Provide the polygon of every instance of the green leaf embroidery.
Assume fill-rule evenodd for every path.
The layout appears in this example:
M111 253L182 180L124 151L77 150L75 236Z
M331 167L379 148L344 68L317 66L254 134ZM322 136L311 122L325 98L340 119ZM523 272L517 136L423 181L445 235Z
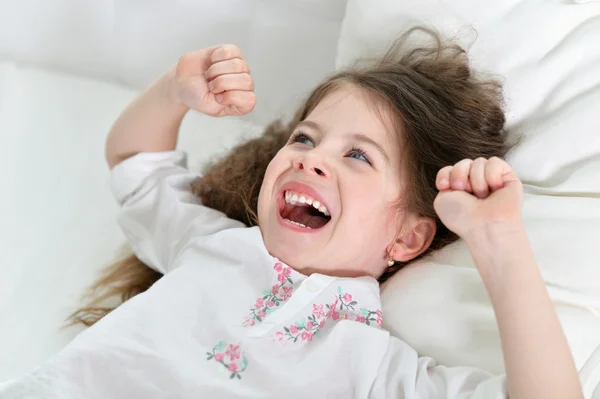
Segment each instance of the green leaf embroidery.
M351 305L356 305L357 303L357 301L352 301L348 304Z
M340 286L338 286L337 290L340 295L343 295L344 294Z
M248 361L246 357L244 355L242 363L242 368L245 370L248 364Z
M286 327L284 327L284 331L287 333L290 333L289 329Z
M262 318L260 316L256 315L256 319L260 322L262 321Z
M220 341L215 347L214 349L219 351L223 349L225 347L226 343L224 341Z
M208 357L207 360L211 360L214 356L210 353L207 352Z

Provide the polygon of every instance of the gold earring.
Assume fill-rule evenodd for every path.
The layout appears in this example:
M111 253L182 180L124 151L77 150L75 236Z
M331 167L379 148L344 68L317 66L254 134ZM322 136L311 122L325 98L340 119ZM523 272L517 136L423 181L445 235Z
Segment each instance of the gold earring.
M388 267L389 267L393 266L395 262L393 258L394 253L395 255L395 249L394 251L391 255L390 253L390 257L387 263Z

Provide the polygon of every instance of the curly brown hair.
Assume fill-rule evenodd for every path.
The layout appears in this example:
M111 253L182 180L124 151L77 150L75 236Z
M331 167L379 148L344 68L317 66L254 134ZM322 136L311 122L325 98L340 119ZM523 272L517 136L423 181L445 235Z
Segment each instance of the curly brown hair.
M383 57L334 74L315 88L290 123L284 124L278 121L269 125L262 136L239 145L232 150L229 155L205 168L205 173L192 184L192 192L201 197L204 205L222 211L229 217L250 226L258 224L256 215L259 192L267 166L278 150L284 146L296 125L307 117L320 101L343 85L351 85L359 88L379 101L392 114L401 144L403 156L403 169L409 181L400 204L406 211L433 219L437 226L436 234L429 248L419 258L456 240L457 236L445 227L436 215L433 205L437 192L435 181L437 173L441 168L467 158L504 156L511 147L504 126L505 122L501 85L498 81L475 76L470 67L466 51L458 45L444 42L431 29L413 28L396 41ZM69 317L70 324L81 323L89 327L115 308L101 305L115 296L123 302L148 289L162 275L147 267L134 255L129 252L112 265L104 269L101 276L89 290L90 302ZM418 30L427 33L433 43L410 48L406 39ZM384 281L405 265L398 262L385 272L379 281Z

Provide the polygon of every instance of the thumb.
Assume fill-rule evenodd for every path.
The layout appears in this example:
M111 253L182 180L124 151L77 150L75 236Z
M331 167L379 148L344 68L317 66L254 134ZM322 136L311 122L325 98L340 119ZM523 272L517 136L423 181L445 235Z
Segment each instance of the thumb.
M244 115L252 111L256 103L256 95L251 91L231 90L233 91L226 91L215 96L217 102L220 104L225 106L225 113L228 115Z
M470 211L474 208L477 198L470 194L463 191L452 191L448 190L439 192L434 202L434 208L440 219L445 226L456 234L460 235L463 227L465 227L469 220L468 215Z

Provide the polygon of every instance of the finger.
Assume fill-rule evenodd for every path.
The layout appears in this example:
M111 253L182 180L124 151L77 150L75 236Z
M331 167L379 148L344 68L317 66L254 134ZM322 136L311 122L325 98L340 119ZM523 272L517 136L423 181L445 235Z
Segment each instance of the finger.
M450 178L452 190L459 190L468 191L467 188L471 188L468 181L469 173L473 161L469 159L465 159L455 164L452 170Z
M212 64L205 73L205 77L207 81L209 81L221 75L227 74L250 73L250 68L247 63L243 59L239 58L234 58L234 59L222 61Z
M503 187L504 185L504 175L512 173L512 168L503 160L497 157L491 157L487 163L485 170L485 178L489 187L491 192L493 192Z
M256 97L253 91L243 91L235 90L233 91L227 91L216 96L216 101L223 105L226 105L228 115L243 115L249 113L254 107L256 103Z
M486 180L485 173L486 166L488 161L484 158L477 158L473 163L471 167L470 174L470 180L473 192L477 198L482 199L486 199L489 195L489 189L488 184Z
M223 91L238 90L245 90L250 91L254 90L254 84L252 79L248 73L243 73L239 74L229 74L218 76L208 83L208 87L211 92L215 94L225 92Z
M453 166L447 166L439 170L436 179L436 186L439 191L449 190L450 188L450 177Z
M220 46L213 51L211 55L210 59L212 63L216 63L221 61L228 60L236 58L243 58L243 54L238 46L230 44Z

